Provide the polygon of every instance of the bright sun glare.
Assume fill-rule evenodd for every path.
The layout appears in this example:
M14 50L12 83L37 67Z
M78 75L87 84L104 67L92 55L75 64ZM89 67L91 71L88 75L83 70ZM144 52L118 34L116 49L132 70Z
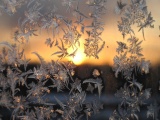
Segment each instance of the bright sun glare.
M85 57L85 55L81 49L79 49L74 57L71 58L71 60L72 60L74 64L79 65L84 61Z

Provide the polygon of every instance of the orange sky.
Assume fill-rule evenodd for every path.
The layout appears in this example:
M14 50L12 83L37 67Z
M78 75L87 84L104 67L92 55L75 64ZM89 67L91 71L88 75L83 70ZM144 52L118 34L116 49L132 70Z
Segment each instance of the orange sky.
M116 41L125 41L122 36L120 32L118 31L117 22L120 18L119 16L114 14L114 11L115 1L112 0L108 0L107 7L108 12L107 10L106 16L104 16L105 25L105 29L102 35L102 38L106 41L106 45L105 47L99 55L99 59L90 58L86 58L84 54L82 52L82 55L78 58L77 56L77 59L82 58L84 58L83 59L82 63L101 64L108 64L112 65L113 63L113 59L116 54L116 49L117 45ZM160 2L159 0L147 0L148 7L148 11L151 11L153 17L156 22L154 24L155 28L154 29L148 28L145 29L145 36L146 40L142 43L143 52L144 56L147 60L150 60L152 64L160 63L160 39L159 35L160 33L159 27L160 23L160 13L158 9ZM27 45L25 45L26 50L27 54L27 58L31 58L33 62L38 60L38 58L33 54L30 53L34 52L38 52L44 59L48 61L52 59L58 59L54 56L50 55L56 51L54 50L56 49L47 47L44 43L46 38L48 38L48 37L47 33L43 33L37 37L33 37ZM9 41L11 38L11 33L13 32L12 27L16 27L12 24L16 21L17 14L16 17L12 18L13 17L4 17L0 16L0 41ZM140 33L136 32L136 36L141 40L143 39L141 31ZM81 46L80 53L83 51L83 46ZM84 39L82 35L81 41L84 41L85 37Z

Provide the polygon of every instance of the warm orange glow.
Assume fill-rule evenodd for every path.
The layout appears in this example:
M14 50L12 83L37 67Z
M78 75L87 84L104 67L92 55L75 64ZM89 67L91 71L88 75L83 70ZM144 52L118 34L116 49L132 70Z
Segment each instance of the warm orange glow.
M69 61L73 61L76 65L84 64L84 63L97 65L101 65L106 64L113 65L113 59L116 54L117 56L116 49L117 45L116 41L120 41L125 42L127 41L128 35L124 40L122 35L119 31L117 25L117 21L120 21L120 15L116 15L113 11L114 8L116 4L116 1L110 1L107 1L107 12L105 17L104 15L104 23L105 21L104 31L101 36L103 40L105 40L106 44L104 48L100 53L99 55L99 59L96 59L92 57L85 57L87 56L83 53L84 51L84 42L87 37L82 34L81 38L80 39L80 49L79 46L76 54L74 58L72 57L65 58L66 61L71 60ZM159 5L160 1L156 0L151 0L153 1L147 1L148 6L148 10L151 11L152 15L155 20L154 24L155 28L151 29L152 28L145 28L144 32L146 40L142 42L142 46L143 50L142 53L144 54L144 58L146 58L146 60L150 60L152 65L160 62L160 53L159 55L160 49L160 36L159 38L160 32L159 28L160 22L160 14L158 10ZM46 38L52 37L52 33L49 33L45 31L45 30L40 33L37 31L38 36L34 37L31 37L30 41L26 44L24 48L26 52L26 57L27 59L31 59L31 62L39 62L39 61L36 55L32 54L32 52L36 52L40 54L44 59L44 60L48 62L52 60L55 60L60 59L55 55L51 56L52 54L58 50L56 46L51 47L53 48L47 47L45 43ZM5 41L7 41L12 42L11 38L12 28L16 26L17 22L15 23L12 22L17 21L16 17L12 19L11 18L6 16L6 18L5 18L1 16L0 19L0 27L1 25L0 31L1 35L0 38L0 42ZM136 37L140 39L141 40L143 40L143 36L141 30L139 33L136 25L134 29ZM71 53L74 52L72 48L67 52ZM63 35L58 35L57 39L58 38ZM87 25L89 24L88 22Z
M86 56L84 52L84 49L82 45L84 41L83 40L85 39L81 38L80 39L80 45L81 43L80 48L79 46L76 52L75 56L68 57L67 60L72 61L75 65L79 65L85 62L86 60ZM73 52L73 48L71 48L67 50L69 51L67 52L72 53Z
M80 49L79 49L74 57L71 58L71 59L75 65L79 65L82 64L85 59L85 56L82 50Z

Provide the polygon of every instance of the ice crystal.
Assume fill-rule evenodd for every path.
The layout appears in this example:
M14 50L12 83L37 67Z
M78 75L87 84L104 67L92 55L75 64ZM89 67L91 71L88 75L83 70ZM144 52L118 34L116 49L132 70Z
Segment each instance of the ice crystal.
M145 104L145 100L149 99L151 95L150 88L148 89L142 90L143 86L143 85L135 80L135 78L134 77L132 81L128 81L128 83L125 83L124 87L122 89L122 87L116 92L115 96L119 98L120 98L121 102L118 107L118 110L115 110L111 116L110 119L111 120L123 119L127 120L135 118L138 120L139 119L138 116L137 112L140 112L140 106Z
M160 109L160 108L155 100L154 104L149 104L151 105L146 107L148 108L147 114L147 118L150 117L151 117L156 120L158 120L158 113Z
M102 85L102 80L99 78L94 79L90 78L91 79L87 79L82 82L85 83L93 83L96 89L97 88L98 88L98 92L99 96L100 97L103 86Z
M103 87L103 81L101 77L102 72L97 69L94 69L91 78L87 78L82 80L77 77L74 69L75 65L71 62L61 62L60 60L66 57L75 57L79 47L83 45L86 56L90 57L99 58L99 54L105 47L105 42L101 37L104 30L104 25L103 16L106 10L106 0L87 0L85 4L79 0L64 0L60 1L62 6L60 7L66 7L65 12L61 13L59 9L52 4L48 5L52 1L48 0L0 0L0 15L7 14L12 16L22 7L27 8L21 12L25 13L17 20L18 26L13 34L12 39L14 40L12 44L8 42L0 42L0 46L4 47L0 51L0 107L5 107L11 112L10 119L33 120L48 120L52 119L67 120L78 120L86 118L87 119L93 115L99 113L100 109L103 109L103 105L96 99L88 102L87 97L88 91L92 93L96 90L98 90L99 99L101 95ZM118 0L115 10L117 14L121 15L121 19L118 23L118 28L125 40L127 35L130 35L126 42L117 41L118 47L116 50L117 54L114 58L113 70L117 79L120 74L127 80L123 87L120 88L115 94L116 97L121 100L117 110L115 110L109 119L112 120L121 120L138 119L139 117L137 113L140 112L140 107L145 104L145 101L151 97L151 88L145 89L142 83L139 82L137 78L137 73L141 75L149 73L150 62L145 60L142 53L142 46L143 40L139 40L136 36L136 33L132 27L136 24L138 31L142 31L143 38L145 39L144 30L147 27L153 28L154 20L151 13L147 10L146 0L130 0L126 3L121 0ZM25 49L23 49L23 45L30 42L30 37L39 35L42 31L46 31L50 35L46 38L44 43L51 48L53 48L53 56L56 55L60 58L56 61L46 62L39 52L32 52L40 61L38 65L31 68L27 67L31 60L25 54ZM148 106L147 117L152 117L153 119L157 119L159 110L157 103ZM54 95L54 101L50 100L48 96L51 92L55 93L55 89L59 92L65 91L69 93L65 95L65 100ZM80 8L81 4L87 7L87 11L84 11ZM82 40L82 36L87 36L88 37ZM42 4L47 3L47 8ZM59 51L54 51L55 46ZM70 14L68 17L65 13ZM4 117L0 115L0 119Z
M117 1L117 6L116 4L115 10L116 14L121 14L123 11L126 5L125 3L122 3L122 1Z
M90 2L89 1L89 6L93 8L93 12L91 13L90 14L90 18L94 19L93 20L91 23L91 25L85 27L91 28L90 29L92 30L86 31L88 35L88 38L86 39L85 46L85 51L84 51L86 55L90 57L92 56L96 58L97 59L99 58L98 55L99 52L104 48L105 42L102 39L100 36L101 35L103 31L103 27L104 23L101 21L101 17L104 13L105 10L104 3L107 1L103 0L94 0ZM101 42L101 46L99 43L101 41L102 41L104 42L102 42Z
M132 28L132 25L137 24L139 29L138 31L142 30L143 38L144 36L144 28L148 27L148 26L152 28L154 27L153 24L154 21L152 16L151 15L151 11L149 14L148 11L146 3L146 0L137 0L139 1L133 0L128 0L130 1L129 4L123 3L119 0L117 3L117 7L116 11L119 13L122 13L123 17L122 15L121 21L118 22L118 27L120 32L122 33L122 34L124 38L127 34L134 35L135 33Z
M87 89L82 88L82 85L86 83L90 84L94 84L93 89L98 88L99 97L103 88L102 83L102 79L98 78L100 75L96 69L93 71L95 79L93 81L87 80L83 81L73 77L75 73L74 69L75 67L72 62L65 63L56 61L56 62L52 60L51 62L47 63L40 54L36 52L31 52L37 56L40 62L39 66L28 69L27 67L29 63L30 59L26 59L26 57L24 54L24 50L18 46L23 44L15 40L15 44L11 44L7 42L1 42L0 45L4 46L2 49L0 56L1 58L0 89L0 106L6 107L10 110L12 109L11 119L33 120L42 119L50 119L58 117L64 119L81 119L84 114L83 110L85 110L86 102L86 93ZM55 87L58 92L68 89L69 93L67 97L67 101L63 103L56 96L55 99L60 107L61 108L54 108L55 103L52 102L47 98L44 97L51 92ZM96 114L99 110L99 104L93 102L92 111ZM21 96L22 88L26 89Z
M25 3L24 0L2 0L1 3L0 7L0 11L2 11L1 15L3 12L4 12L10 15L12 15L16 13L18 8L20 7Z
M141 45L142 43L142 39L141 41L136 37L136 33L133 29L133 25L137 25L138 29L139 29L138 32L141 31L144 39L145 41L144 28L149 27L154 28L153 23L154 21L152 16L151 15L151 11L148 15L148 8L147 10L146 0L131 0L127 3L124 2L120 0L117 0L117 5L115 11L116 13L121 15L121 21L118 21L118 28L122 35L124 40L128 34L129 35L131 36L127 39L127 43L123 42L117 41L118 45L118 47L115 51L119 54L114 57L113 62L114 60L113 71L115 72L115 76L118 78L120 72L124 79L126 79L129 83L125 83L123 89L122 87L116 92L115 96L121 99L121 103L118 106L118 110L115 110L112 115L111 114L110 120L118 120L122 119L124 120L135 119L139 120L137 112L140 112L140 106L145 103L143 102L147 99L150 98L151 94L150 89L151 88L143 90L143 85L136 80L135 77L137 74L149 73L149 66L150 62L145 60L143 57Z
M134 71L140 73L145 73L145 74L149 73L149 70L150 62L145 60L143 57L141 45L142 41L139 41L138 38L137 38L133 36L134 37L132 37L128 39L129 45L123 42L121 42L117 41L118 45L118 48L116 50L118 54L118 55L115 56L114 59L113 71L115 71L115 76L118 77L118 74L121 73L127 80L132 78Z

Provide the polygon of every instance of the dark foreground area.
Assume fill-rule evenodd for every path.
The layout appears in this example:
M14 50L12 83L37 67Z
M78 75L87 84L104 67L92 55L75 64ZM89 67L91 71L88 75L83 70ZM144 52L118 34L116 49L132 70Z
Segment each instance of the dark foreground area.
M88 102L94 100L92 99L96 99L100 101L103 105L103 110L101 110L100 109L99 114L90 116L89 119L90 120L108 120L111 115L112 115L113 111L117 109L118 104L120 103L120 99L117 99L114 95L119 88L123 87L123 86L126 81L123 80L123 78L115 78L114 74L111 67L107 65L100 66L88 65L82 65L75 68L75 72L76 72L74 77L79 79L82 80L86 79L92 76L92 72L95 68L99 70L101 73L101 77L103 80L104 88L103 88L101 97L99 98L93 94L87 93L86 100ZM138 81L143 84L144 88L151 88L151 98L145 101L146 105L142 105L138 114L139 120L152 120L152 118L151 117L147 118L147 106L154 103L156 101L160 107L160 93L159 89L160 71L160 66L156 66L158 67L153 67L150 69L150 73L147 75L142 75L138 76ZM54 98L55 95L59 100L60 100L65 103L64 95L65 96L69 95L68 94L66 91L58 93L56 91L52 91L52 93L47 95L46 94L46 98L49 98L50 101L54 103L56 102ZM4 115L3 116L2 120L10 120L11 113L12 109L11 111L5 108L1 107L0 108L0 114ZM30 65L29 68L34 68L32 67L36 65ZM158 113L158 117L160 120L160 116ZM86 118L84 115L83 119L85 120Z

